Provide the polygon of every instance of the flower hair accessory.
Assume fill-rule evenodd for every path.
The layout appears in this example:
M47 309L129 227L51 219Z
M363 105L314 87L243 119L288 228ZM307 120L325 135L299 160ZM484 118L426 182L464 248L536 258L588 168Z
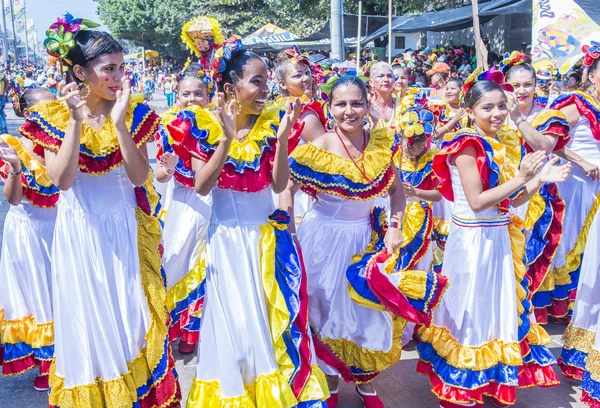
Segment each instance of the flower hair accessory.
M71 63L67 58L69 52L75 45L75 37L80 31L87 30L91 28L99 27L101 25L88 20L79 18L75 18L68 12L56 20L46 32L46 38L43 43L49 55L55 58L60 62Z
M407 139L410 144L416 137L423 135L430 137L434 131L433 121L434 123L434 115L429 109L411 109L404 113L400 119L399 124L403 134Z
M517 51L513 51L512 53L505 53L502 60L499 65L500 70L505 76L508 70L514 66L523 64L525 61L525 54Z
M311 65L309 60L308 57L302 54L299 49L296 45L293 45L291 49L288 49L284 50L284 52L288 59L288 61L292 62L293 64L297 64L302 63L308 66L310 66Z
M591 41L589 45L583 45L582 50L585 54L584 61L583 59L583 64L585 67L589 67L593 64L594 60L598 59L600 56L600 43L595 41Z
M481 67L478 67L467 79L463 85L462 92L462 97L466 96L469 90L477 83L483 81L489 81L497 83L501 88L505 90L510 92L514 92L514 87L510 84L505 82L505 77L501 70L497 70L493 67L487 71L483 71Z
M234 35L222 43L221 45L215 52L210 66L213 73L213 79L217 82L222 82L222 74L225 70L227 66L227 62L230 61L234 53L243 50L242 42L240 38Z

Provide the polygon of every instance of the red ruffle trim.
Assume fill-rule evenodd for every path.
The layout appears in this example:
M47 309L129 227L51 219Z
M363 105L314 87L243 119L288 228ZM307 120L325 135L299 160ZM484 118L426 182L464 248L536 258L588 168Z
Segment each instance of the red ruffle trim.
M371 199L381 195L383 190L389 187L390 183L394 176L393 168L390 166L384 175L381 181L377 182L377 185L373 185L372 188L365 192L357 194L350 194L348 189L344 187L328 186L323 188L323 192L337 195L343 198L354 199L359 198L365 200ZM316 199L316 194L320 191L308 184L302 186L301 190Z
M191 315L203 309L204 301L204 297L191 305L179 315L179 321L175 324L169 327L169 341L174 341L181 337L182 340L192 344L197 344L199 341L199 331L190 331L186 329L190 322Z
M79 154L79 168L81 172L96 173L102 173L123 163L123 158L120 148L114 152L101 159ZM45 132L37 123L27 120L21 128L22 134L31 140L35 143L40 144L46 148L53 151L58 151L63 142L53 137ZM160 118L155 112L150 111L146 119L140 125L133 138L136 145L145 141L153 135L160 122Z
M49 196L47 195L40 194L35 190L24 186L23 191L23 196L36 207L49 208L53 208L57 205L59 198L59 193L54 194Z
M568 316L569 310L569 299L551 299L552 303L550 306L539 308L535 308L535 313L536 321L540 324L547 324L549 320L549 316L556 318L564 318Z
M417 309L411 305L404 295L394 286L380 270L377 264L383 263L392 255L384 250L375 255L370 261L366 271L367 275L366 281L369 287L378 300L390 312L414 323L421 324L429 327L433 318L433 311L438 305L448 285L448 278L443 275L437 275L438 287L434 297L429 304L429 312L427 313Z
M156 407L169 408L180 408L181 394L181 390L176 376L174 372L175 363L172 355L170 345L168 347L169 359L167 373L159 382L153 385L149 393L139 401L139 408L154 408Z
M563 100L557 103L553 104L551 109L556 110L560 110L565 107L569 105L574 104L578 110L580 114L584 116L589 120L590 124L591 132L593 136L596 140L600 140L600 123L596 116L596 112L593 112L589 106L585 103L591 103L585 100L584 96L575 93L568 96Z
M584 390L582 390L582 394L581 401L582 402L592 408L600 408L600 401L595 399L594 398L590 396L588 392Z
M558 360L558 364L561 370L561 372L565 377L581 381L583 380L584 373L583 369L565 364L563 360L560 357Z
M26 372L34 368L40 366L40 375L47 375L49 371L52 360L41 360L37 359L31 354L20 359L12 360L8 362L3 360L3 347L0 351L0 364L2 364L2 375L9 376L13 376L21 374Z
M459 153L467 147L472 146L476 151L477 156L476 158L477 166L483 182L484 190L489 189L490 171L487 161L486 151L479 136L463 136L444 147L440 152L434 156L432 167L439 181L438 189L443 196L450 201L454 202L454 196L452 188L451 173L447 160L448 156Z
M493 383L489 383L485 386L475 389L469 390L453 387L444 383L435 372L429 363L419 360L417 364L417 372L429 378L432 388L432 392L440 399L446 401L456 403L467 404L473 401L480 404L484 404L484 397L486 396L494 398L503 403L513 405L516 401L516 387Z
M541 366L538 364L526 364L521 366L520 365L518 372L519 388L528 388L537 387L548 388L556 386L560 384L560 381L552 366Z
M366 375L355 375L347 365L325 344L321 340L315 333L312 337L316 356L330 366L336 368L345 382L349 382L364 383L372 381L380 372L377 372Z
M551 206L553 213L553 217L547 232L544 237L546 244L540 256L532 263L528 267L527 273L530 278L531 282L529 290L532 294L536 293L550 271L552 266L552 261L555 255L562 236L562 230L565 208L565 203L558 194L558 190L556 184L550 184L547 189L553 199L547 204Z
M246 168L243 173L237 172L232 164L226 163L219 177L218 186L223 189L231 189L235 191L248 192L259 192L271 184L272 165L274 160L277 141L275 137L268 140L271 150L265 150L260 158L258 169L256 171ZM208 153L201 150L199 141L191 137L191 122L178 118L169 123L167 126L169 133L175 142L172 145L174 151L184 162L184 167L191 168L191 160L192 156L196 157L203 161L207 162L212 155L212 152Z

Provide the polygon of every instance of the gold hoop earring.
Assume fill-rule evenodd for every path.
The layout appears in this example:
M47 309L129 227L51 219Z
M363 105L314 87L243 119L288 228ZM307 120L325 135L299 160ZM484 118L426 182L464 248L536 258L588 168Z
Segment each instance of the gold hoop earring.
M236 98L235 98L237 110L236 109L236 114L239 114L240 113L242 109L242 105L240 101Z
M83 99L87 98L91 92L91 90L88 84L84 82L80 82L78 86L78 89L80 93L80 98ZM84 93L85 91L85 95Z

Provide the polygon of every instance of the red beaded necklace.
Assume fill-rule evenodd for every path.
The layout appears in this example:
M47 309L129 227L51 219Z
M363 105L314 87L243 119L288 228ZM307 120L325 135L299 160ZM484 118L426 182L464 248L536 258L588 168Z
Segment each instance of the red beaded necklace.
M367 132L363 128L363 151L358 158L354 158L350 153L340 134L339 130L336 125L334 128L335 133L339 140L347 155L364 178L365 178L371 185L374 181L367 176L365 167L364 160L360 160L362 158L367 146ZM359 160L361 165L358 164L357 160Z

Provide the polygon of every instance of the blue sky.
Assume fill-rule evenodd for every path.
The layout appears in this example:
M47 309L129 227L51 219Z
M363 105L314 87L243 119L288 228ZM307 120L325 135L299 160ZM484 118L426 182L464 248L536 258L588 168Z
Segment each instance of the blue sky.
M45 37L44 33L49 26L55 21L57 17L63 14L67 11L79 18L85 18L100 23L100 19L96 11L99 4L92 0L26 0L26 7L27 17L34 20L34 24L36 29L39 41L43 41ZM6 24L10 25L9 20Z

